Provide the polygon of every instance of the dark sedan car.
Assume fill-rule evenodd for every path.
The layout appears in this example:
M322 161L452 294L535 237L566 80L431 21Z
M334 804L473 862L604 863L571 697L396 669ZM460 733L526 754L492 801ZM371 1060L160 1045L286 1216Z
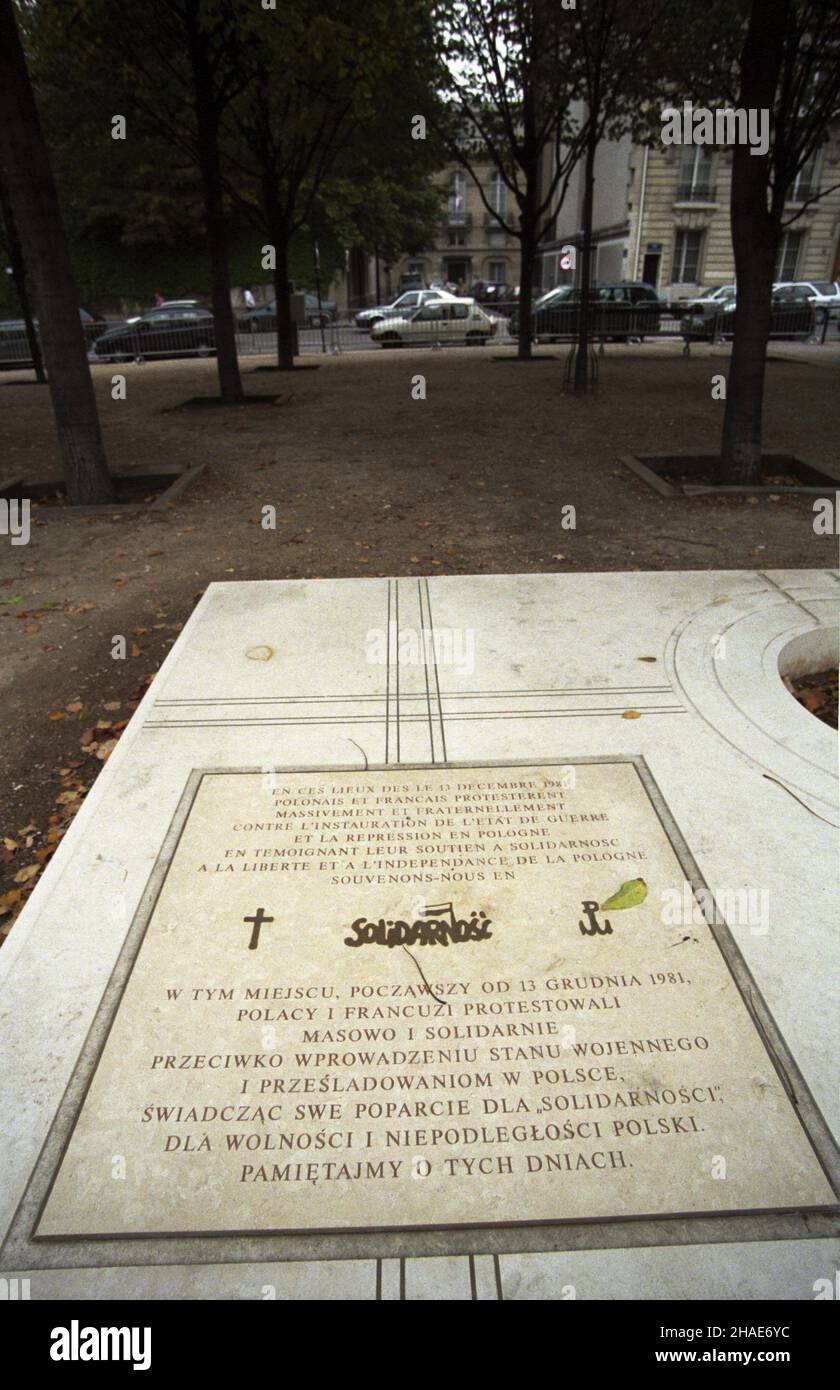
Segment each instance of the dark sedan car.
M471 297L484 306L492 306L513 303L515 286L509 282L491 281L477 281L471 287L469 292Z
M26 332L26 326L23 319L0 322L0 366L5 367L25 368L33 365ZM79 312L86 344L89 350L97 340L106 330L106 321L100 317L95 316L80 307ZM36 318L33 322L37 334L40 328Z
M658 333L660 319L666 307L652 286L640 283L621 282L612 284L596 284L591 287L588 318L589 331L592 336L622 341ZM578 286L562 285L537 299L532 308L532 335L537 342L551 342L575 337L579 329L580 291ZM511 314L510 333L518 337L519 306Z
M262 307L246 311L239 316L238 326L240 331L263 332L277 332L276 298ZM337 304L335 300L321 298L320 305L316 295L305 291L305 327L312 328L329 325L335 319L337 312Z
M773 292L771 303L770 338L808 339L814 334L818 319L818 313L805 293L791 294L786 286ZM725 340L733 336L737 301L734 295L726 302L695 311L683 319L682 328L684 339L692 341L705 341Z
M200 308L182 309L161 307L142 316L138 319L109 330L98 338L94 345L96 357L109 360L141 360L147 357L207 356L215 352L214 322L212 314Z

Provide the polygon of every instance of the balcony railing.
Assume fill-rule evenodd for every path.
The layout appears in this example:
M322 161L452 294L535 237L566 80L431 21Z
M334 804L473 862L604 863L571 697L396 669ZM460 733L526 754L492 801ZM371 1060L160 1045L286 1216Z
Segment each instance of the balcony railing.
M716 185L708 183L682 183L678 186L677 195L677 202L697 202L710 203L716 201Z

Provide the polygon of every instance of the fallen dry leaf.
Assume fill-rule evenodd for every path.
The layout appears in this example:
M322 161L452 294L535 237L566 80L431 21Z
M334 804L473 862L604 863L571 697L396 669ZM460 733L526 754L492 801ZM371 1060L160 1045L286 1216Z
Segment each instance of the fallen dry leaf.
M40 872L41 864L35 863L27 866L19 870L13 877L13 881L20 884L24 884Z
M628 710L623 712L621 717L627 719L636 719L641 717L639 711L632 710Z

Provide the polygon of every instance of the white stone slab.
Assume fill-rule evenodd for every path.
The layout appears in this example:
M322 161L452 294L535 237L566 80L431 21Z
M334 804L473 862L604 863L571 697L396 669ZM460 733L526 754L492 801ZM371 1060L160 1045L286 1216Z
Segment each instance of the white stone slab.
M0 1082L4 1114L16 1116L4 1139L3 1231L21 1202L192 772L200 768L361 768L367 764L545 762L614 757L642 760L711 889L767 891L769 919L728 921L759 1014L777 1025L795 1098L825 1161L830 1160L819 1112L836 1128L837 1092L829 1045L835 1034L832 986L837 977L833 926L837 811L834 739L783 690L774 665L791 642L816 639L837 612L837 576L807 571L459 578L213 585L196 610L37 888L0 956L4 1069ZM721 1258L720 1286L762 1293L767 1255L758 1238L719 1219L600 1234L601 1245L644 1245L644 1260L673 1260L671 1245L705 1241L710 1279ZM586 1227L513 1227L513 1244L489 1245L476 1234L430 1233L412 1248L398 1232L368 1238L364 1254L388 1263L420 1252L447 1258L493 1250L585 1249ZM155 1266L162 1294L178 1289L177 1258L143 1240L111 1263ZM60 1260L79 1269L36 1273L82 1292L88 1268L109 1263L82 1241ZM784 1239L770 1245L805 1279L819 1241ZM33 1212L24 1206L4 1264L25 1272L19 1256L31 1232ZM189 1256L202 1283L218 1260L212 1237L197 1241ZM236 1251L239 1268L257 1278L265 1262L258 1236ZM400 664L400 657L432 630L436 664ZM606 1283L620 1252L601 1247L584 1253ZM363 1253L340 1234L319 1255ZM825 1220L808 1217L799 1227L825 1237ZM306 1257L301 1244L284 1250L284 1259ZM126 1290L139 1276L125 1267Z

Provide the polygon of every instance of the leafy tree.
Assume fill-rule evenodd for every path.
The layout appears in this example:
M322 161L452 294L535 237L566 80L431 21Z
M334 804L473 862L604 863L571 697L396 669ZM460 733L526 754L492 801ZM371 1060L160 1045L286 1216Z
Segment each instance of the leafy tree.
M769 111L772 141L766 155L753 154L748 144L734 146L731 203L732 232L737 286L737 303L721 450L721 480L745 486L759 480L761 472L762 415L766 352L771 324L771 294L783 231L794 223L804 208L791 213L787 198L797 176L828 137L829 126L840 117L840 7L835 0L775 0L771 6L752 0L738 67L738 105L747 110ZM831 190L826 187L807 201L811 204Z
M658 144L661 140L661 108L668 102L689 95L696 100L719 95L734 59L740 0L707 0L701 11L693 0L650 0L642 7L634 0L589 0L575 12L571 26L568 57L577 98L574 121L580 137L575 154L582 164L583 191L579 312L574 379L576 393L587 391L588 383L594 194L596 156L600 142L631 135L638 144Z
M361 10L355 0L278 0L269 10L252 9L243 20L246 84L227 114L223 150L228 190L263 236L273 259L278 328L278 366L287 369L294 365L294 339L289 292L289 255L296 233L317 228L320 219L336 219L337 199L350 180L358 183L357 214L364 200L364 185L359 181L370 167L371 149L380 148L384 102L392 108L395 93L415 82L429 38L428 7L424 0L370 0ZM345 226L353 219L349 206L337 219ZM399 126L391 109L392 133L399 140Z
M200 202L208 256L220 392L225 401L242 400L230 287L226 218L219 150L219 131L224 109L241 87L239 0L147 0L127 11L108 0L45 0L35 13L34 37L40 79L60 101L63 72L56 70L70 42L89 74L80 93L81 120L67 133L56 129L56 139L69 147L71 169L80 167L80 123L97 143L99 156L85 182L96 181L93 192L113 210L115 200L102 188L101 171L115 170L115 188L124 190L125 204L122 216L126 239L156 232L165 243L185 221L194 227L195 203ZM127 116L127 139L110 140L111 118L116 111ZM199 185L196 189L190 167L198 171Z
M574 392L586 392L589 382L589 311L591 278L595 167L597 150L601 140L619 138L638 124L638 113L656 82L656 57L662 58L661 47L673 42L673 0L650 0L642 7L634 0L588 0L574 16L570 45L570 63L576 75L575 88L580 100L578 157L583 160L583 218L580 279L580 305L574 367Z
M566 0L442 0L435 8L445 69L444 92L449 104L449 120L437 128L452 157L461 163L477 187L486 210L496 218L506 233L520 241L521 257L518 356L527 360L531 355L532 294L536 249L565 195L572 172L584 147L587 122L573 124L575 77L568 57L574 13ZM475 170L478 162L490 160L510 194L514 212L502 215L493 207Z
M114 493L105 457L79 310L79 304L48 155L11 0L0 0L0 160L13 214L25 251L39 309L39 324L69 501L78 505L112 502Z

